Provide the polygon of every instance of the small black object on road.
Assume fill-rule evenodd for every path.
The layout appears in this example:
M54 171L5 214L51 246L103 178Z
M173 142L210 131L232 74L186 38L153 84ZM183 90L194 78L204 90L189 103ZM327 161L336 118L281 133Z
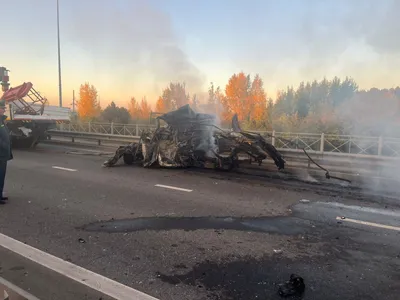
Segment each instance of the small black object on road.
M296 297L302 296L305 290L305 286L303 278L295 274L291 274L290 279L290 280L284 283L279 285L278 294L282 297Z

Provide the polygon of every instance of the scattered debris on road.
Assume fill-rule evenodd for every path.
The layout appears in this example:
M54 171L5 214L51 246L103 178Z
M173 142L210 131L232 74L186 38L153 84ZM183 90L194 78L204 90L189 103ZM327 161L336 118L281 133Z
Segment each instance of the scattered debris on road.
M304 279L301 277L295 274L291 274L290 279L290 280L284 283L279 285L278 294L282 297L291 297L295 296L299 297L300 296L304 293L305 289Z
M304 203L310 203L310 200L305 199L301 199L300 201L299 199L299 202Z

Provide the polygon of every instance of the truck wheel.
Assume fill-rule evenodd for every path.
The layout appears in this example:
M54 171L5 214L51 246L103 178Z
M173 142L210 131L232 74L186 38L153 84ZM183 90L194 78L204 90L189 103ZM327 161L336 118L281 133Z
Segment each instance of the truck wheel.
M123 160L126 165L132 165L134 161L133 155L129 153L125 153L123 156Z

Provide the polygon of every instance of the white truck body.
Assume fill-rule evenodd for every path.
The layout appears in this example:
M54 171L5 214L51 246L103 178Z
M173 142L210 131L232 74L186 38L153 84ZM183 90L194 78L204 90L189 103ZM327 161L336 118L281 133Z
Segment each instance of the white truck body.
M46 106L45 105L44 110L42 115L25 115L14 114L12 117L13 120L39 121L55 121L59 123L64 122L68 122L70 121L71 113L71 109L66 107L52 106ZM40 105L34 104L30 104L35 110L39 110L40 109Z

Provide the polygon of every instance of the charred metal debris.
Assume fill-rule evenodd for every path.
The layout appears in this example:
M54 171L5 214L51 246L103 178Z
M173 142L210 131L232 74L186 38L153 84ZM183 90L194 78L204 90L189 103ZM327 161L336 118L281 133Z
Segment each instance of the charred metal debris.
M279 285L278 293L280 296L285 298L290 297L301 297L304 293L305 289L305 285L304 280L303 278L295 274L291 274L290 279L290 280L285 282L285 283Z
M198 113L191 109L189 105L185 105L174 111L161 115L156 118L157 125L155 130L145 130L141 132L139 141L125 146L120 146L113 157L104 162L103 166L110 167L116 164L122 157L125 164L142 163L143 167L157 166L168 168L178 168L193 167L231 170L239 167L239 163L246 160L242 155L247 155L247 160L254 161L261 165L262 161L268 157L273 160L279 171L284 168L286 163L279 151L262 136L257 133L242 130L239 124L237 114L232 117L232 131L224 130L216 126L216 116L211 114ZM303 150L310 160L320 168L326 172L326 177L330 178L329 172L311 159L304 148ZM161 125L161 121L165 122L165 125ZM285 140L287 144L292 142Z

